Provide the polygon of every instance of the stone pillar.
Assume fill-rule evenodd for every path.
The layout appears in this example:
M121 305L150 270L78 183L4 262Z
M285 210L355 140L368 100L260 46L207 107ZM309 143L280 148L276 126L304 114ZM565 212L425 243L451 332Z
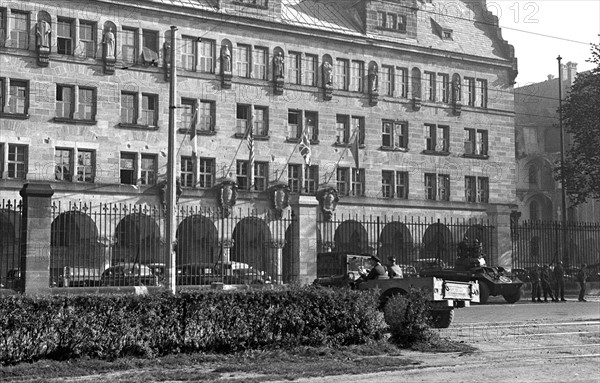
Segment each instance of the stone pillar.
M511 209L515 209L515 206L497 205L488 211L491 224L496 228L493 232L492 247L492 255L488 261L491 264L501 266L505 268L512 268L512 245L510 225Z
M270 247L275 249L275 273L276 277L273 282L277 284L283 284L283 248L285 245L285 240L275 240L270 242Z
M51 199L54 192L49 184L26 183L21 190L20 194L23 200L22 219L22 237L21 260L20 265L22 281L21 287L26 294L49 293L49 274L51 239L51 224L52 220Z
M317 229L317 223L319 204L314 196L306 196L300 195L298 201L298 212L299 244L299 260L298 258L299 271L298 282L302 284L312 283L316 277Z

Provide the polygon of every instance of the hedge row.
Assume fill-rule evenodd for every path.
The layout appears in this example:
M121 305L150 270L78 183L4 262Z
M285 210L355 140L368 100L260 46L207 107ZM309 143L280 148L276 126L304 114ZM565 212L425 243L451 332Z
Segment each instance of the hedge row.
M13 296L0 299L0 360L3 365L46 358L65 359L81 356L110 359L128 355L151 357L171 353L196 351L233 352L242 350L303 345L312 346L336 346L363 343L372 339L380 339L386 328L382 313L376 310L377 301L375 292L362 292L345 289L323 289L307 287L288 290L203 291L145 296L123 295L98 295L41 297Z

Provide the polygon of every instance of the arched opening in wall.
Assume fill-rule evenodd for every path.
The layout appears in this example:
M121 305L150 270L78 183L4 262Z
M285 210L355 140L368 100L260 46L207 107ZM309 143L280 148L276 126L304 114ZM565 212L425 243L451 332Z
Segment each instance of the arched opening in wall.
M294 239L298 230L298 226L295 220L287 229L285 233L285 244L282 251L283 262L282 269L283 276L282 277L283 283L292 283L298 281L299 271L299 263L297 257L299 253L298 241ZM314 246L309 246L309 248L314 248Z
M441 223L435 223L428 226L424 233L422 241L423 247L420 258L423 259L435 259L444 261L447 264L452 264L454 261L454 246L452 240L452 235L447 226Z
M334 251L355 254L366 254L370 251L368 244L368 233L360 222L352 220L348 220L340 224L336 230L334 236Z
M412 236L408 228L404 223L396 222L391 222L384 227L380 235L379 240L380 247L378 254L379 258L385 263L389 256L394 256L398 264L410 264L414 260L412 252L413 246L413 241Z
M176 235L177 240L176 263L178 266L186 264L202 264L209 263L214 264L219 260L218 241L218 231L213 222L209 219L200 215L193 215L183 220L178 227Z
M269 228L265 221L257 217L248 217L241 220L236 226L232 234L233 244L230 255L231 262L236 262L248 265L257 270L266 272L272 275L276 275L276 266L272 256L273 250L270 246L271 238L271 233Z
M537 164L533 163L529 165L528 170L528 181L531 187L539 186L538 185L538 168Z
M411 84L412 94L412 98L417 99L421 99L422 93L421 72L419 68L414 67L411 71L411 77L412 79Z
M121 219L116 228L115 233L116 241L111 258L111 264L127 262L144 264L153 263L165 263L163 251L163 246L160 240L160 230L158 225L154 219L146 214L138 213L134 213L128 215Z
M56 216L51 225L50 279L50 285L61 285L64 278L94 280L98 279L105 266L105 246L98 241L99 233L96 224L89 215L79 211L69 211ZM67 266L69 269L66 276L64 271Z
M529 205L529 219L532 221L536 221L540 220L540 208L539 204L536 200L532 200Z
M535 236L530 239L529 244L529 255L530 263L532 264L536 264L540 262L540 238L537 236Z

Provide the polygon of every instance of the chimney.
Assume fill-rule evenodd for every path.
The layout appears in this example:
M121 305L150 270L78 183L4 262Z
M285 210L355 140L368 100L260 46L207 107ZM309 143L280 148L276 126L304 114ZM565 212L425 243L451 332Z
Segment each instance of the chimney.
M550 81L554 79L554 75L550 74L547 76L548 80L549 81Z
M564 78L562 79L567 81L569 87L573 85L577 72L577 63L576 63L569 61L566 65L566 73L567 71L566 77L562 77Z

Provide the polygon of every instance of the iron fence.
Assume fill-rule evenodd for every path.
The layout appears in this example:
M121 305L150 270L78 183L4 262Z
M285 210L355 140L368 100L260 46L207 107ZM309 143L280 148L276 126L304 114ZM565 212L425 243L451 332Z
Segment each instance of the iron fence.
M54 204L51 232L50 286L158 285L163 282L166 269L165 238L165 211L159 206L124 204L93 204L69 202L65 207L60 203ZM295 245L293 231L295 218L290 210L286 216L279 218L269 210L265 211L234 209L231 214L223 214L223 210L194 206L181 206L176 213L176 268L178 285L207 285L217 281L232 284L261 283L286 283L296 280L298 271L297 263L292 256Z
M347 215L335 215L328 221L322 219L318 222L319 230L318 246L320 252L327 251L377 255L382 261L386 262L388 257L394 256L398 264L420 267L426 264L437 263L447 267L453 267L457 256L457 245L466 237L473 242L477 240L481 244L487 263L492 266L496 261L493 237L494 227L487 220L479 219L430 219L418 217L369 216Z
M527 269L537 264L542 265L552 265L561 260L569 276L582 264L586 264L591 268L598 269L600 261L600 223L576 222L548 221L525 221L511 227L513 255L513 267Z
M21 224L22 206L21 201L2 199L0 207L0 288L6 288L17 289L20 282L20 267L21 245Z

